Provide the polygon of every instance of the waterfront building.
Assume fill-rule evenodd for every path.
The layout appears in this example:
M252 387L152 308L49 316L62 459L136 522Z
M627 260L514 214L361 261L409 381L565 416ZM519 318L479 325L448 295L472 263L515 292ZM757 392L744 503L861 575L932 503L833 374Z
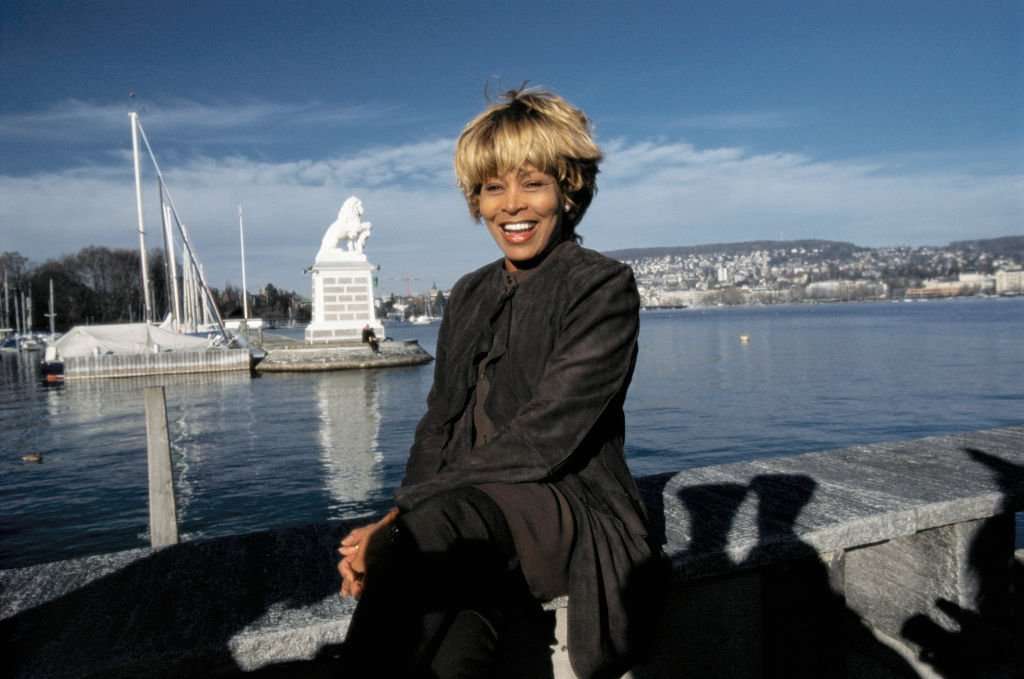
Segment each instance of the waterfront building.
M959 281L967 290L967 294L990 294L995 292L996 288L996 281L995 276L978 273L961 273L959 276Z
M1024 269L999 270L995 275L996 287L996 293L1002 295L1024 294Z
M928 299L932 298L955 297L965 294L964 290L967 286L958 281L926 280L923 287L915 288L908 288L905 293L906 298Z

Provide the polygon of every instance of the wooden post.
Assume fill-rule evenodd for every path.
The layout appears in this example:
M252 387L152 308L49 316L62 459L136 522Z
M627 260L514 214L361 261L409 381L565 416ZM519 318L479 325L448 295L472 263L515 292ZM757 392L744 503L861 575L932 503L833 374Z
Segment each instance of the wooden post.
M151 546L155 549L179 543L178 532L166 408L165 391L163 386L145 387L144 394L147 438L149 493L150 536Z

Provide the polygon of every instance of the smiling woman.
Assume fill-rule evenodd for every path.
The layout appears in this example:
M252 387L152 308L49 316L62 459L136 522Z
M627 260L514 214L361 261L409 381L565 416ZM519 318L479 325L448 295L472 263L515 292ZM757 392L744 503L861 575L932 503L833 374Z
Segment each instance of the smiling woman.
M496 207L488 198L506 194L510 184L541 183L556 189L559 204L563 211L559 224L566 238L575 238L575 230L596 193L596 177L602 153L591 137L589 121L583 113L555 95L539 91L524 91L508 92L507 102L490 107L469 123L457 142L455 166L458 182L466 198L471 216L490 224L490 219L484 212L486 206ZM509 175L514 175L516 181L511 181Z
M584 114L553 93L512 90L467 125L456 147L456 173L472 216L485 224L504 257L461 278L452 292L439 333L433 386L413 442L396 505L382 520L351 532L341 543L342 594L361 597L346 639L346 657L359 676L489 677L515 623L550 598L569 594L569 655L577 677L618 677L635 661L640 641L646 638L647 608L658 583L659 548L649 540L644 507L623 458L624 421L623 404L636 361L639 299L630 268L578 245L575 229L592 200L600 156Z

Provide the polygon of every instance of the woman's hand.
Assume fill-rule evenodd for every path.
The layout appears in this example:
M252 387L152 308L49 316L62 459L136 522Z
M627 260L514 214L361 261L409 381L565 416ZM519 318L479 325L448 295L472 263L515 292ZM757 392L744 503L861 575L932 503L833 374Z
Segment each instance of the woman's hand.
M398 517L398 508L393 508L381 520L352 530L341 542L338 552L343 556L337 567L342 579L340 593L342 597L352 597L358 599L362 592L367 571L367 566L370 561L371 539L379 530L391 524Z

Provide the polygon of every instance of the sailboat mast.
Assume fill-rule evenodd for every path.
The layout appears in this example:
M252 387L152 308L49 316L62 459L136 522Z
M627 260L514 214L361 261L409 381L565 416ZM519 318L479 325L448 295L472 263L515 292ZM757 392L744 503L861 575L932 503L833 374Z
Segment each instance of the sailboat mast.
M184 318L189 332L195 332L196 328L194 311L192 303L192 263L187 257L187 253L183 252L183 278L184 302Z
M182 317L178 279L176 257L172 227L173 214L170 207L162 202L162 210L164 218L166 257L170 273L171 306L175 329L182 321Z
M140 160L138 136L138 116L136 112L129 113L132 133L133 160L136 196L137 217L140 248L141 273L144 298L144 322L148 322L152 319L151 306L151 300L145 242L142 193Z
M3 318L2 325L6 326L10 321L10 310L8 282L8 276L6 268L4 271L4 283Z
M196 290L198 299L199 297L202 316L202 321L205 326L211 325L212 320L210 313L211 297L204 296L201 291ZM202 288L207 290L205 281L206 281L204 268L202 264L197 265L198 283L202 283Z
M50 333L51 339L55 334L55 319L56 315L54 309L54 290L52 278L49 281L49 313L46 315L49 317Z
M238 209L240 235L241 257L243 308L243 318L247 321L249 318L248 299L246 279L246 267L243 214L243 209L240 203Z
M162 185L158 182L157 186L158 190L158 203L160 206L161 230L164 258L163 256L164 274L164 295L165 309L169 311L172 319L172 325L175 320L173 310L173 302L169 251L170 247L168 240L169 231L167 221L167 215L166 206L163 197L163 190Z
M144 130L136 114L134 131L138 134L146 148L158 179L163 187L163 191L177 227L183 244L183 267L185 260L190 260L194 266L198 265L198 260L192 247L186 225L181 221L157 161ZM192 272L197 278L198 290L196 294L204 300L204 308L208 305L216 322L221 335L226 339L228 335L219 310L216 305L202 269L197 267Z

